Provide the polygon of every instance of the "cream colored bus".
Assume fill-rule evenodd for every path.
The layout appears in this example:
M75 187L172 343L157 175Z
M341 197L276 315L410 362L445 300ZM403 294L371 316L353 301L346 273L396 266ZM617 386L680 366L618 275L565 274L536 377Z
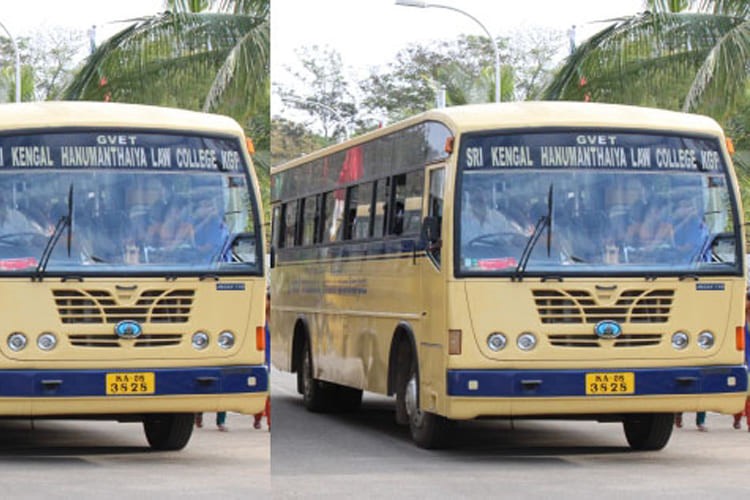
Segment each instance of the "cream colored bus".
M146 438L153 449L180 450L191 438L194 412L227 410L253 414L263 408L268 389L268 372L264 364L264 318L265 286L258 187L242 129L232 118L140 105L47 102L2 105L0 125L0 310L0 416L16 418L91 418L143 422Z
M742 223L737 183L721 128L710 118L659 110L605 104L525 102L448 108L432 111L272 169L272 359L277 367L297 373L298 387L309 410L326 411L357 408L364 390L396 397L396 421L409 425L414 442L423 448L444 445L452 421L487 417L532 418L577 418L621 422L632 449L661 450L671 437L674 412L705 410L728 413L741 410L747 386L742 334L745 292Z

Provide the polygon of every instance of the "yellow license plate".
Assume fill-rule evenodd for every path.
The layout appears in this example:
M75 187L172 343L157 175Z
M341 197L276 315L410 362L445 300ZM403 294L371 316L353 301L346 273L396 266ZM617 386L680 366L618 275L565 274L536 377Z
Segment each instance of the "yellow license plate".
M155 391L155 374L152 372L140 372L132 373L106 373L106 395L134 395L153 394Z
M618 372L616 373L588 373L585 375L586 395L612 395L633 394L635 391L635 377L633 372Z

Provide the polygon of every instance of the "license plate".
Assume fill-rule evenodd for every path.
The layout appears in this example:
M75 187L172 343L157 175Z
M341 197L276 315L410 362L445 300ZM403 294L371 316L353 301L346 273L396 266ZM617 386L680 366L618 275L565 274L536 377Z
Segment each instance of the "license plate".
M612 395L633 394L635 391L635 377L633 372L621 372L611 373L588 373L585 375L586 395Z
M106 395L134 395L153 394L155 391L155 374L152 372L139 372L135 373L131 372L129 373L106 373Z

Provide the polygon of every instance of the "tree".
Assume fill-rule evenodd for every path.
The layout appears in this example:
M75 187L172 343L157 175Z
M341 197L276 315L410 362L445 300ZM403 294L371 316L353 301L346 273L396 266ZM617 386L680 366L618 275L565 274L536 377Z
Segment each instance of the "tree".
M750 52L750 2L737 0L651 0L649 11L618 20L592 37L577 49L545 91L544 96L549 99L590 100L647 105L709 114L723 121L744 97Z
M455 105L494 101L494 51L489 40L485 37L463 35L456 40L425 44L413 44L398 53L394 62L389 65L386 71L375 71L359 85L365 95L363 103L368 109L385 111L391 120L402 119L435 106L436 96L444 87L447 105ZM502 100L521 100L534 97L543 83L547 81L553 69L554 56L565 43L562 32L547 32L536 30L527 30L499 40L501 56L501 87Z
M171 10L152 17L142 19L113 36L97 49L65 92L66 99L106 100L163 105L228 114L244 125L255 116L267 115L270 89L269 66L269 0L203 1L170 1Z
M287 67L294 81L300 88L289 85L277 84L275 89L286 106L306 113L312 119L306 124L311 127L319 126L323 136L329 143L349 136L349 127L355 123L357 108L354 97L349 88L350 84L345 76L340 54L330 47L314 46L297 49L301 70L297 70Z
M34 32L29 36L16 37L21 65L21 97L23 101L58 99L66 84L72 79L78 60L77 56L85 45L83 34L80 30L71 30L57 27ZM15 55L10 39L0 38L0 65L3 69L0 84L3 96L7 96L5 100L15 101Z

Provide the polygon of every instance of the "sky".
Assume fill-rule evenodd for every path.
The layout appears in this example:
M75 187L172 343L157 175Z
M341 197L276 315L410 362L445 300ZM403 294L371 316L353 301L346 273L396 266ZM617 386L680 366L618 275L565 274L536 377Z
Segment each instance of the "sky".
M63 27L82 31L88 41L87 34L92 25L97 25L96 34L97 44L126 27L128 23L116 22L135 18L153 15L164 10L164 0L129 0L123 1L99 0L3 0L0 12L0 21L13 37L26 36L41 29L53 27Z
M398 51L410 44L457 38L461 34L483 35L482 27L465 15L441 8L420 8L397 6L394 0L271 0L272 81L287 84L292 83L287 67L295 67L298 61L295 49L304 46L316 45L334 48L341 54L345 72L357 79L364 78L373 67L382 67L394 59ZM427 2L459 8L477 19L495 36L506 36L514 31L535 27L553 29L566 34L572 25L576 25L576 40L578 44L607 25L601 21L635 14L644 10L644 0L432 0ZM280 110L280 103L277 99L272 105L272 114Z

